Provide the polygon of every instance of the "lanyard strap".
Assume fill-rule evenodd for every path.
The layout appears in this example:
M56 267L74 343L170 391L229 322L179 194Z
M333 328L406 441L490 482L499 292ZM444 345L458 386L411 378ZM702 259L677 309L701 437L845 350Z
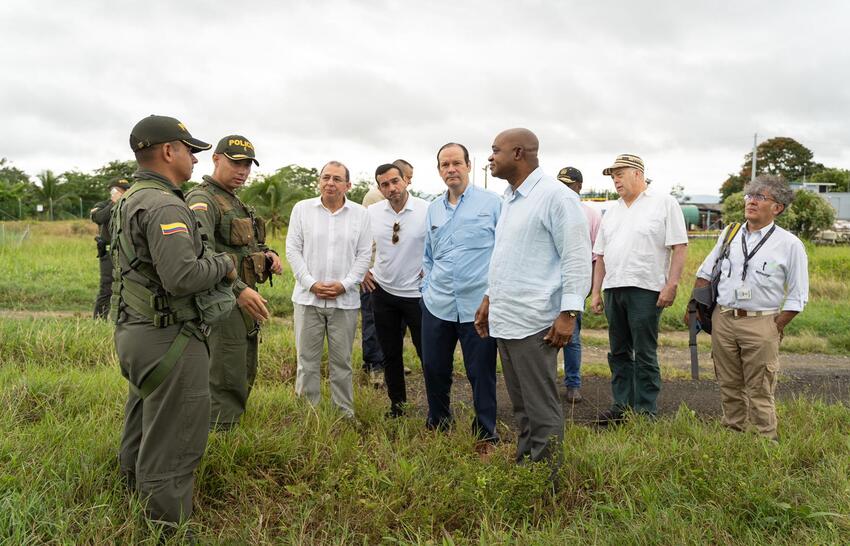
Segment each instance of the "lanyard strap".
M748 268L748 263L769 238L775 230L776 226L775 223L768 232L761 239L752 252L748 254L746 239L749 232L743 233L741 238L744 261L742 273L742 282L746 279Z

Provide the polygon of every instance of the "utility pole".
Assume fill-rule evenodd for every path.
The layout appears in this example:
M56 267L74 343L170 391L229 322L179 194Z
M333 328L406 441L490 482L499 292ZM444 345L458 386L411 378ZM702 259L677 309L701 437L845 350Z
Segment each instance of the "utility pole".
M751 178L751 182L755 181L757 161L756 159L757 151L757 132L754 135L754 141L752 155Z
M84 218L83 215L83 200L81 196L79 199L80 213L80 217L81 219Z
M489 164L485 165L482 169L484 173L484 188L487 189L488 185L488 178Z

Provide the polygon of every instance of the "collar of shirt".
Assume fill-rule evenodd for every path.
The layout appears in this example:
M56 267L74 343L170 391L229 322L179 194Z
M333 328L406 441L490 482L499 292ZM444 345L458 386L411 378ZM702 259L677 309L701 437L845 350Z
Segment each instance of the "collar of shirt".
M528 177L514 190L509 184L504 193L504 197L509 201L516 199L518 194L523 197L527 197L529 193L533 190L542 178L544 174L541 168L538 167L528 175Z
M408 194L405 204L401 210L402 211L397 212L394 210L390 202L386 199L384 200L385 210L390 213L394 215L399 215L405 212L414 210L413 203L412 204L414 195Z
M758 234L762 237L774 226L774 222L771 222L767 225L759 229L752 231L749 230L746 221L743 226L745 232L747 233L748 237L754 235Z
M183 200L184 196L182 191L179 187L175 187L173 183L169 179L154 171L148 170L138 170L131 176L136 180L148 180L157 182L164 185L164 190L169 190Z
M638 196L632 203L632 206L645 196L653 197L657 194L652 189L648 187L648 188L641 192ZM624 199L621 197L617 200L625 206L626 206ZM628 205L627 208L631 208Z
M333 215L337 214L346 209L350 208L350 201L344 196L343 206L339 209L333 212L328 209L324 205L321 200L321 196L319 196L314 204L315 208L321 208L325 210L330 214Z
M467 195L473 191L474 186L470 183L461 195L457 202L455 204L451 204L448 198L449 196L449 192L448 190L442 194L440 198L445 206L446 210L451 210L449 209L456 208L467 196Z
M219 182L210 176L205 174L202 179L214 185L218 188L227 193L231 195L235 195L233 191L231 191L226 188Z

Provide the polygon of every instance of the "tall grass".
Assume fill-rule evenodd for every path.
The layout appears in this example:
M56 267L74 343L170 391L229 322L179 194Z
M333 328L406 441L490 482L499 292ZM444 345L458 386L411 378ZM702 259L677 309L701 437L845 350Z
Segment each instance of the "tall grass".
M850 541L850 450L845 432L850 428L850 409L799 400L779 407L786 435L778 446L752 436L725 432L714 422L703 422L684 406L674 417L654 422L638 419L610 432L570 425L566 431L560 491L548 494L546 468L513 465L511 445L502 445L490 463L482 463L472 454L473 439L463 426L443 435L425 431L418 419L383 420L383 395L370 389L357 390L355 401L360 424L349 423L326 405L314 410L294 397L291 384L261 379L241 427L228 434L213 434L197 477L193 529L203 543L370 544L382 543L459 544L546 544L584 542L615 544L841 544ZM116 453L126 386L116 371L104 366L38 366L17 362L0 371L0 541L11 544L140 542L150 537L136 498L125 491L118 480Z

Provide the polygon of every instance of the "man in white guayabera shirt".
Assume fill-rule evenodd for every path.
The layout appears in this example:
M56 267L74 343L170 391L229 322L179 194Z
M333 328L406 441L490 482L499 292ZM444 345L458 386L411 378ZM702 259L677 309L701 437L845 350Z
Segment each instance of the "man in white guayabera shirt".
M296 394L304 397L314 406L320 402L321 362L325 337L328 341L329 378L333 403L347 416L354 417L351 356L360 304L359 283L368 269L371 253L371 237L369 217L364 207L346 198L346 193L351 187L349 171L342 163L331 161L324 166L319 175L320 196L298 202L292 210L286 242L286 254L296 281L293 291L295 334L297 358Z
M406 401L403 355L404 324L410 331L413 343L421 363L421 328L420 287L422 280L424 248L428 203L422 199L410 195L407 190L408 181L398 166L391 164L382 164L376 170L375 178L379 189L386 199L369 207L370 224L376 251L374 267L363 279L363 288L371 292L375 325L380 345L384 354L384 369L386 386L391 405L388 416L393 418L403 415Z
M499 134L493 142L489 163L492 174L509 182L495 234L495 244L489 268L487 294L475 315L475 325L480 335L496 337L506 385L519 429L515 460L547 461L552 468L552 479L561 463L564 431L563 412L558 392L557 357L559 350L570 340L591 282L591 247L587 222L578 195L540 169L537 156L539 144L536 136L528 129L510 129Z

